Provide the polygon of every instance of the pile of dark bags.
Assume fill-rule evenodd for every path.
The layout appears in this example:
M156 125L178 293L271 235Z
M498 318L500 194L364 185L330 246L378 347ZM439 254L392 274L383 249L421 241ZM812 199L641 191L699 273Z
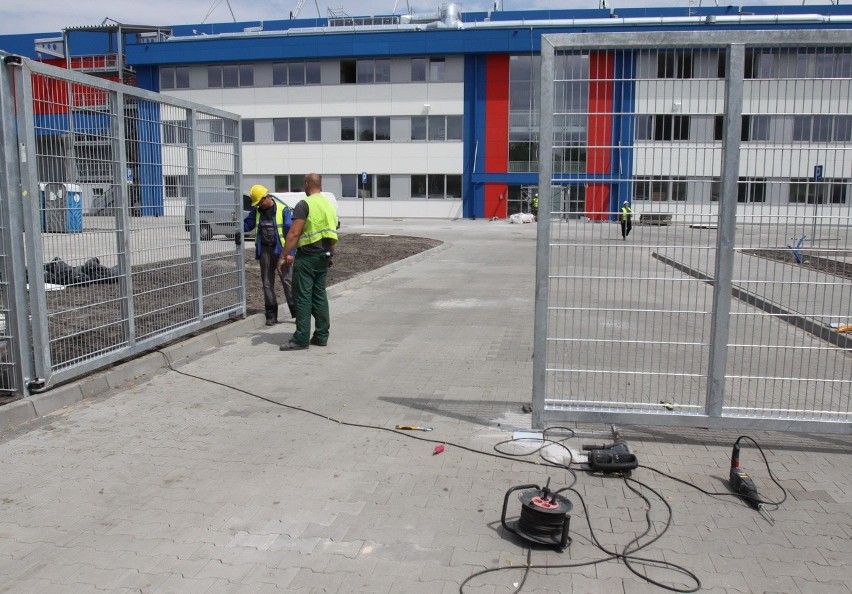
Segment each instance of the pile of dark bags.
M56 257L50 262L44 265L46 283L60 285L84 285L92 283L114 283L119 281L119 266L109 267L103 266L97 257L90 258L81 266L72 267L60 258Z

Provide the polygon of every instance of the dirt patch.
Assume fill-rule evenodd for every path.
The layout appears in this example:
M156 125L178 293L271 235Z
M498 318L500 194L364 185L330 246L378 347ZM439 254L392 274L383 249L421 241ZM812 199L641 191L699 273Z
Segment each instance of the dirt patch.
M438 240L406 236L383 236L341 233L332 266L329 271L327 283L329 286L345 281L358 275L406 258L441 244ZM253 256L253 252L246 250L246 288L247 296L246 303L249 314L264 312L264 304L258 262ZM285 312L286 306L279 284L278 288L279 303Z
M797 262L792 249L778 249L764 250L742 250L744 254L768 259L825 273L852 280L852 262L826 257L825 251L803 249L800 253L801 263ZM852 251L831 252L845 257L852 257Z
M68 285L63 291L51 291L46 294L51 358L55 368L69 367L113 350L122 349L128 343L123 321L127 314L122 310L121 287L115 278L103 282ZM194 322L197 317L197 307L194 265L184 259L133 267L134 316L137 339L158 335ZM330 286L437 246L441 241L418 237L391 235L387 236L342 233L327 280ZM230 254L206 257L201 264L202 283L205 296L203 303L205 314L228 310L238 299L238 270L234 256ZM264 304L258 263L251 248L247 246L245 267L246 305L248 315L264 312ZM0 393L0 405L17 400L20 396L7 394L14 389L14 380L5 373L7 369L0 369ZM277 288L280 307L287 310L280 284ZM182 336L175 341L185 340L188 336ZM231 322L224 322L206 331Z

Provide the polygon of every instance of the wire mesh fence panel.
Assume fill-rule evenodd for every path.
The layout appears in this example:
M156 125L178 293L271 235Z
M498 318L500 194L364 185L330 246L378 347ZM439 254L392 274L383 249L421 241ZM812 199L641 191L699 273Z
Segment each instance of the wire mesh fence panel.
M840 45L746 47L743 80L744 107L741 134L741 165L737 197L737 236L732 285L751 306L732 313L725 414L741 416L752 415L785 419L848 421L851 413L848 395L852 393L852 343L841 330L852 318L852 235L850 231L852 168L852 56L850 44Z
M721 31L715 35L667 34L546 35L542 48L539 189L545 197L539 228L533 404L536 425L573 419L723 426L754 426L847 432L852 381L852 335L843 334L852 317L849 233L852 131L850 43L839 34L832 42L806 31L798 41L759 31L735 38Z
M241 211L238 118L195 104L25 60L19 79L23 110L22 143L36 157L23 167L25 186L37 188L38 201L23 205L32 211L26 231L28 267L44 295L32 300L35 368L48 385L151 348L202 327L245 312L241 250L233 243L234 233ZM199 197L215 194L218 212L209 224L228 231L217 238L200 232Z

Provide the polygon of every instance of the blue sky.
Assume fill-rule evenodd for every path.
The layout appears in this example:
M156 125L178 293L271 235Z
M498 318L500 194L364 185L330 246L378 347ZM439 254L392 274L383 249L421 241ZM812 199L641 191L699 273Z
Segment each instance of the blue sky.
M83 25L98 25L107 17L123 23L145 25L166 25L196 23L228 21L232 20L232 12L237 21L286 19L299 4L298 0L109 0L2 0L0 7L0 34L31 33L58 31L64 27ZM341 9L349 15L393 14L396 2L396 13L437 13L440 2L425 2L421 0L333 0L331 4L320 0L306 0L298 16L305 18L327 16L329 7L335 10ZM502 0L504 10L571 8L597 8L599 0ZM699 6L699 0L607 0L610 7L663 6ZM756 5L761 4L802 4L801 0L760 0L738 3L722 0L700 0L703 6L738 4ZM492 8L494 0L468 0L460 3L463 11L484 11ZM818 1L807 0L805 4L829 4L830 0Z

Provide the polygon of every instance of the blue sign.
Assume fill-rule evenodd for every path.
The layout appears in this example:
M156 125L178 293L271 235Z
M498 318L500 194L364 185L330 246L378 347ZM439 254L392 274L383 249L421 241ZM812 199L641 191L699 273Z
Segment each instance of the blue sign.
M362 172L361 175L361 182L362 184L366 184L367 183L367 179L368 177L366 172Z
M814 181L818 182L823 180L823 165L815 165L814 168L813 177Z
M128 183L132 184L134 180L133 172L132 168L128 167L126 169L126 178Z

